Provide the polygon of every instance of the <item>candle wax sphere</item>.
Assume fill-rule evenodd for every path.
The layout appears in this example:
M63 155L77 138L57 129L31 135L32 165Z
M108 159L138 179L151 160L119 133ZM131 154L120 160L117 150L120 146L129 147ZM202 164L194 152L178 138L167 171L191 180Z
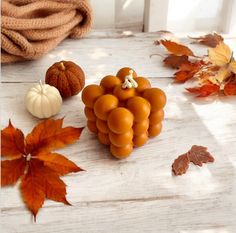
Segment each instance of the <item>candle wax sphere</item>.
M131 128L130 130L126 132L123 134L116 134L110 131L109 133L109 137L110 141L114 146L119 147L123 147L128 144L132 143L133 135L133 131Z
M97 118L96 123L96 125L99 131L105 134L108 134L109 133L109 129L107 123L107 121L103 121L103 120Z
M98 98L104 94L104 89L100 86L93 84L91 85L89 85L84 88L82 92L82 100L87 107L93 108L95 102Z
M97 127L96 126L96 122L94 121L89 121L88 119L87 124L87 126L90 131L94 133L97 133L98 131Z
M152 112L149 117L149 119L150 125L155 125L161 122L164 118L164 113L163 109L161 109L155 112Z
M84 112L88 120L92 121L96 121L96 115L94 113L93 109L88 107L85 107L84 110Z
M137 123L134 123L133 127L134 135L136 135L136 136L144 133L147 132L147 131L149 127L149 119L146 119L142 121Z
M153 112L157 111L161 109L165 106L166 102L166 96L164 92L161 89L157 88L148 88L150 89L146 89L143 93L143 97L148 100L151 105L151 112Z
M150 137L154 137L160 134L162 127L162 123L161 123L154 125L150 125L148 131L149 138Z
M98 138L100 142L101 143L105 145L110 145L110 142L108 134L105 134L101 132L98 132Z
M119 159L123 159L128 157L131 153L133 149L133 145L131 144L127 144L126 146L122 147L117 147L111 144L110 146L110 150L113 156Z
M130 98L127 102L127 108L133 113L134 117L134 121L137 122L143 121L143 120L147 119L150 113L151 107L149 102L145 99L139 96L137 96Z
M137 93L141 93L146 89L151 88L151 84L148 79L147 79L143 77L138 77L136 78L135 79L136 83L137 81L138 87L137 86L136 91Z
M134 136L133 141L134 146L136 147L140 147L142 146L147 142L148 138L148 133L146 132L137 136Z
M95 114L99 119L103 120L107 120L108 115L112 109L116 108L117 107L119 102L117 98L114 95L108 94L102 96L97 99L94 105L94 110Z
M114 89L113 93L120 101L124 101L134 96L135 96L135 88L122 88L122 87L120 84L118 87L117 85Z
M106 93L112 93L114 88L118 85L122 84L121 83L121 80L117 77L116 76L108 75L109 76L105 76L101 81L100 84L104 89Z
M122 107L115 108L117 109L112 110L108 117L108 126L111 131L118 134L122 134L128 131L132 128L134 118L132 113L128 110L127 109Z
M129 71L132 70L133 70L133 78L136 78L137 77L137 73L132 69L129 67L123 67L125 68L121 68L117 73L116 76L120 79L122 83L125 81L125 77L130 74Z

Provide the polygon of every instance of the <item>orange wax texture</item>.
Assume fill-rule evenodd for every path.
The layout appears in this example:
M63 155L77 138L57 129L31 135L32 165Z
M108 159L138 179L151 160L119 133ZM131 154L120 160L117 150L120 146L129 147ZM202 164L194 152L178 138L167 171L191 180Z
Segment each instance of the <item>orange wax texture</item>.
M143 146L147 142L149 138L159 135L162 129L162 122L164 118L164 113L163 109L166 103L166 95L160 88L152 87L148 79L137 75L137 73L132 69L128 67L124 67L118 71L116 75L108 75L101 79L100 85L91 84L85 87L82 92L82 100L85 105L84 113L87 119L87 126L89 130L97 135L98 139L101 143L110 147L110 151L113 156L119 159L127 158L132 152L134 148ZM129 80L131 74L133 80L136 82L137 86L125 87L122 85Z

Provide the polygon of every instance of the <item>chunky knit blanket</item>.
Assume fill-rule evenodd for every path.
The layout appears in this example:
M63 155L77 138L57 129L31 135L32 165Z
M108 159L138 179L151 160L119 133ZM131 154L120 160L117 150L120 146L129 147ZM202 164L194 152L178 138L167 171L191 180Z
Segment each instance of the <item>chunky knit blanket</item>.
M2 14L1 27L1 63L6 63L27 60L37 59L54 48L63 40L67 37L74 38L79 38L85 35L91 27L92 21L92 12L88 0L3 0L1 10Z

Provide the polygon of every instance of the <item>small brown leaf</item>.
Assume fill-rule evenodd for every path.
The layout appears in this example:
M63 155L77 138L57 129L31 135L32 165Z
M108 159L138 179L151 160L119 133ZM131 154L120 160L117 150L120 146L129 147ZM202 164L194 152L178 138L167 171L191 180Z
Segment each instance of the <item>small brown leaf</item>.
M188 153L188 157L190 162L194 163L195 165L202 166L202 163L213 162L214 162L214 159L212 155L208 152L206 147L194 145Z
M176 159L175 160L173 164L172 165L172 171L173 171L175 175L181 175L185 173L186 173L187 170L189 166L189 162L190 162L188 157L188 153L184 153L186 154L181 155Z
M214 48L215 47L221 42L225 39L220 35L216 33L212 33L214 34L209 34L199 37L189 37L194 40L195 40L196 43L199 43L207 46L210 47Z
M165 65L175 69L178 69L183 63L187 63L188 61L188 56L185 55L179 56L172 54L168 55L163 61L165 64Z
M189 56L195 56L193 52L188 47L169 40L160 40L160 43L171 53L175 55L182 56L182 55Z

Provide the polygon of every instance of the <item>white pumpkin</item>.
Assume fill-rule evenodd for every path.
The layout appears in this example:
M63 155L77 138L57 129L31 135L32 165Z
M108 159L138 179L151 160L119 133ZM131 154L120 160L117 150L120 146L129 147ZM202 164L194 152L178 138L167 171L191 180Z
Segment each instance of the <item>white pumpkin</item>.
M26 107L29 112L34 116L40 118L48 118L52 116L57 114L60 110L62 103L62 99L60 94L58 90L54 87L47 84L43 84L40 82L41 83L31 88L26 95L25 100Z

